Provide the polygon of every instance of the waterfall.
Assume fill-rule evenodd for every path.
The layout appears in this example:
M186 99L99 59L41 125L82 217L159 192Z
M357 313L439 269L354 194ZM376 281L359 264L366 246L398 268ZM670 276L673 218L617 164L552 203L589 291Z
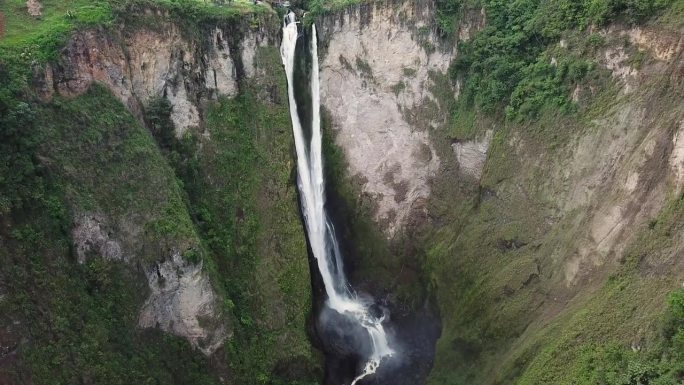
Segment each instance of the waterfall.
M369 303L359 299L347 281L344 273L342 260L333 225L325 210L325 191L324 186L320 116L319 70L316 31L315 25L312 26L311 50L312 54L311 88L312 110L312 133L308 146L297 110L293 80L294 76L295 50L298 36L297 22L293 12L289 12L284 19L281 54L286 73L288 86L289 106L297 156L298 184L304 221L312 251L322 278L327 296L326 306L341 314L349 317L365 329L372 347L372 352L361 374L355 378L351 385L355 384L363 378L376 372L383 358L391 357L395 352L389 347L387 336L382 324L384 317L376 317L369 312Z

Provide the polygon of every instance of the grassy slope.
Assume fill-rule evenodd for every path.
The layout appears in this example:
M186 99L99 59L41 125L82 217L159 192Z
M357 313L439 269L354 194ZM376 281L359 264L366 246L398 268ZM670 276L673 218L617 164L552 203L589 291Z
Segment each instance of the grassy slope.
M54 239L29 232L3 258L15 257L6 269L41 270L40 278L49 290L30 290L9 278L10 271L3 271L3 288L10 287L7 314L16 314L1 321L10 326L15 319L28 328L9 332L9 339L35 332L30 344L21 344L19 359L7 369L26 378L32 373L37 384L51 380L72 384L79 373L95 383L213 383L216 367L231 382L249 384L280 383L312 383L320 376L320 361L311 347L305 332L311 305L310 283L306 249L292 177L291 137L280 56L276 48L260 49L255 60L262 75L237 98L211 104L206 117L209 140L198 134L175 141L168 136L156 137L159 148L111 96L99 88L72 101L57 99L49 105L29 102L30 115L36 114L35 140L19 129L2 133L19 139L6 160L11 169L30 162L42 169L55 191L44 211L59 216L59 221L50 222L47 213L20 214L24 199L48 199L31 187L42 182L42 176L1 180L0 208L9 229L16 227L9 217L18 216L30 227L46 221L46 226L62 226ZM95 261L82 267L75 264L68 233L73 215L92 211L104 214L116 231L143 229L142 235L122 239L141 265L164 256L170 244L181 248L187 258L203 258L229 317L234 319L233 337L211 366L181 339L135 329L136 316L147 289L143 275L118 264ZM43 1L43 19L29 18L19 1L3 2L0 9L7 17L8 27L0 49L11 84L3 85L1 96L12 107L7 111L23 111L28 61L50 59L73 28L112 22L121 8L154 5L168 10L190 29L202 30L202 25L247 12L264 12L268 7L253 7L249 1L238 1L225 8L194 1L139 1L59 2ZM37 266L18 250L37 251L59 255L58 262ZM83 346L68 348L80 343L71 327L82 313L95 335L84 334ZM56 330L49 327L50 318L29 322L29 314L47 310L46 317L55 314L66 319ZM38 158L35 142L49 143ZM16 188L35 190L17 197ZM49 292L64 293L73 292L53 299ZM53 359L54 349L65 351ZM42 237L40 245L27 242ZM45 275L45 270L55 272L55 277Z
M54 44L67 38L70 31L78 25L96 25L110 21L112 17L112 9L110 4L106 1L70 0L50 0L41 2L43 15L39 20L27 14L26 1L16 0L8 0L0 4L0 11L6 15L6 28L4 37L0 41L0 47L18 47L30 49L31 45L48 46L55 49Z
M74 103L58 100L45 107L46 114L36 124L38 129L53 135L45 151L47 162L56 164L54 171L59 173L64 182L62 186L66 199L75 215L82 213L105 213L117 234L131 234L122 241L140 262L147 263L156 261L169 255L172 247L182 252L199 247L199 240L181 197L181 190L171 169L164 160L150 135L104 90L97 88ZM101 107L107 113L99 115L95 112ZM137 229L144 229L143 235L134 235ZM102 99L108 102L103 106Z
M682 224L681 201L674 199L654 229L643 228L637 242L628 249L623 266L604 283L585 283L583 294L567 303L564 284L556 282L551 272L559 270L553 263L555 255L563 255L573 243L574 215L564 219L547 232L545 222L553 213L541 207L546 199L527 198L505 188L495 190L503 196L472 205L472 196L462 195L468 201L455 210L464 213L429 239L428 268L437 291L444 327L437 349L437 359L431 381L436 384L522 383L526 384L621 383L617 382L579 382L593 370L600 372L604 368L591 366L596 345L604 350L616 345L620 354L629 355L629 345L643 336L644 351L618 364L616 354L605 360L613 371L624 371L635 362L657 362L661 330L667 295L680 285L675 274L648 275L638 260L647 259L657 263L668 260L672 236ZM519 178L521 168L507 170L487 169L511 180L509 186L519 184L525 189L532 188ZM525 244L517 249L502 249L502 242L514 240ZM494 147L491 153L493 157L513 150Z
M4 225L0 236L4 246L0 252L2 287L7 295L0 301L2 330L8 332L2 342L17 350L21 360L0 365L0 375L17 383L68 384L83 382L118 384L143 383L153 380L168 383L216 384L205 358L196 355L184 340L152 331L141 331L136 328L138 310L147 293L146 280L139 271L119 263L93 259L82 265L76 263L69 236L72 215L85 211L101 213L117 224L126 221L136 222L137 214L143 213L152 224L157 219L177 223L168 233L159 233L175 244L188 241L197 243L186 211L173 209L183 204L171 168L165 163L152 138L112 95L99 87L80 97L70 100L57 99L50 105L31 104L35 116L24 135L34 136L37 140L31 156L40 159L38 170L28 171L23 183L34 185L34 192L1 217ZM141 237L139 244L123 246L126 253L135 253L160 244L156 235L149 234ZM154 258L159 258L162 251L155 248Z
M7 0L0 3L0 10L5 16L5 28L4 35L0 40L0 53L7 50L14 55L23 53L39 60L55 59L58 51L74 29L108 25L117 22L121 16L126 18L136 15L142 8L151 7L169 11L176 20L191 25L206 19L224 19L242 15L271 11L268 6L256 6L250 0L234 0L227 6L201 0L42 0L42 16L38 18L28 15L25 0Z
M207 126L210 139L202 141L202 150L197 154L199 182L185 181L193 211L203 235L217 261L222 281L233 302L233 312L238 321L235 338L231 341L227 359L242 383L297 380L314 382L319 370L317 359L306 336L306 322L311 310L311 294L305 238L299 215L293 177L292 140L287 103L287 93L278 50L272 47L258 49L256 60L261 76L249 83L244 93L232 100L223 99L211 106L207 118Z
M437 359L431 379L432 384L483 384L487 383L556 384L627 384L648 379L652 383L673 384L681 381L683 356L673 353L673 341L667 333L667 296L681 284L677 279L682 267L656 274L648 273L647 260L656 265L672 259L671 249L680 240L675 235L682 224L681 200L674 196L651 228L639 228L637 240L627 248L620 265L612 275L584 283L582 293L568 302L572 295L555 272L560 270L558 256L566 255L576 240L572 238L582 216L572 212L559 219L554 208L555 193L544 184L550 165L564 158L564 146L593 125L590 120L606 116L627 100L617 98L601 73L590 72L584 80L604 90L595 99L579 106L582 112L565 114L554 111L565 106L568 100L557 101L547 95L569 95L565 81L551 72L523 71L506 75L518 83L506 85L509 93L494 95L477 87L494 86L500 79L479 67L464 66L454 74L475 76L456 108L453 125L446 132L436 133L440 141L472 138L491 128L496 130L486 167L479 188L462 185L454 191L453 185L459 185L458 177L446 175L436 183L432 209L439 221L448 223L428 241L428 269L436 286L444 323L443 334L438 344ZM649 103L666 111L680 109L675 94L647 93L652 98ZM674 22L681 13L681 2L675 2L657 22L659 26L679 25ZM516 105L510 96L526 84L536 84L539 89L530 91L528 100ZM592 60L593 50L587 46L573 52L573 61ZM497 52L488 39L476 39L473 46L488 47L490 57ZM545 60L558 54L540 47L534 54ZM572 48L578 32L560 31ZM496 116L501 106L508 106L508 119ZM632 342L644 348L638 352L631 352ZM501 55L515 57L516 47ZM534 69L536 57L526 58ZM523 150L513 145L521 142L527 143ZM664 118L653 126L668 124ZM545 16L537 10L534 17ZM533 108L522 109L525 103Z

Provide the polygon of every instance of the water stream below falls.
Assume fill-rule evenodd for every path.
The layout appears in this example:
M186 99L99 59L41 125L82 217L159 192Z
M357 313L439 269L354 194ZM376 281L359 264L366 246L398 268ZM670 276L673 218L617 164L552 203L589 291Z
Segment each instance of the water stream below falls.
M296 48L299 33L295 14L291 12L284 19L281 54L287 77L288 87L289 105L297 157L298 182L302 211L311 249L323 282L327 298L324 306L360 327L355 330L364 330L367 335L355 338L367 338L370 348L368 352L357 352L361 355L366 355L364 367L350 384L354 385L362 379L375 373L379 366L395 354L384 328L385 316L372 311L373 301L368 299L359 297L348 282L344 273L342 257L332 222L328 216L325 206L325 185L323 169L322 143L320 117L319 70L315 24L312 26L311 49L312 60L311 77L311 98L312 108L311 135L308 139L304 132L298 111L295 92L294 79Z

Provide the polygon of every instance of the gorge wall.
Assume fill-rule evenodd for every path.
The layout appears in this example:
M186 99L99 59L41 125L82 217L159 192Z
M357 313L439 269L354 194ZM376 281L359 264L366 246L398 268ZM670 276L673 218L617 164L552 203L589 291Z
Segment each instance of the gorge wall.
M172 21L162 21L170 15L162 10L147 9L145 14L161 23L153 28L130 28L86 30L73 35L62 52L61 60L44 68L45 79L37 78L43 98L50 100L56 95L72 98L84 94L96 82L105 86L144 124L146 107L155 98L166 98L172 107L170 117L175 129L175 135L181 139L189 130L209 135L203 122L207 103L220 97L234 97L238 91L238 80L244 82L255 75L256 68L254 60L258 46L277 44L274 29L259 28L241 31L239 26L206 28L199 40L183 34L181 27ZM194 266L184 261L180 254L186 251L181 243L170 246L171 254L160 256L162 260L153 266L145 267L151 293L140 313L140 327L159 327L166 331L188 338L194 346L201 346L204 354L211 354L223 344L227 334L220 303L201 264ZM79 234L75 239L77 248L107 247L99 221L82 225L73 231ZM129 240L144 231L129 226L129 218L122 218L123 223L119 223L114 227L127 229ZM137 261L141 250L126 250L127 262ZM217 320L202 323L207 326L199 326L202 319ZM145 222L136 225L144 227Z
M447 39L435 24L436 4L432 1L386 0L350 6L316 16L321 48L321 95L335 154L325 154L339 180L333 181L346 195L330 201L345 216L338 230L349 259L350 281L391 309L392 332L402 336L410 373L397 370L391 384L573 383L613 350L624 356L624 366L641 367L660 345L667 295L684 284L682 187L684 183L683 29L676 11L666 12L637 27L620 22L565 34L549 51L548 62L556 66L561 55L579 52L596 67L595 76L576 83L570 95L577 109L568 113L545 110L533 119L519 121L472 109L455 111L465 79L453 77L449 68L459 57L458 47L488 25L485 8L464 9L455 34ZM45 133L32 156L47 188L38 213L22 208L2 215L0 289L0 322L0 381L45 383L57 369L76 373L60 379L64 382L118 377L85 358L121 339L133 354L153 356L132 341L183 355L182 363L162 362L187 374L197 370L211 377L184 378L191 383L316 382L325 376L312 321L312 294L305 237L298 208L285 77L278 54L280 21L275 12L205 20L192 27L172 12L159 6L121 20L119 24L78 30L49 65L32 64L32 85L40 99L29 102L37 117L30 127ZM22 227L37 222L45 240ZM182 338L165 346L168 336L154 334L156 329ZM142 359L141 372L158 370ZM586 40L599 41L593 50L584 50ZM116 353L108 352L108 361L120 366Z
M301 225L291 169L292 138L288 118L285 76L279 58L279 19L274 11L242 17L209 18L191 26L174 10L151 6L113 25L79 30L70 37L56 59L45 65L32 64L32 84L40 99L37 126L47 135L35 153L57 184L55 202L63 202L69 242L74 246L78 273L103 264L108 269L121 269L128 286L108 294L126 298L125 315L125 329L110 329L116 342L101 348L114 357L89 372L102 369L101 378L125 378L136 383L140 368L131 365L126 375L117 374L117 349L128 349L138 364L148 367L150 376L160 376L149 360L162 364L169 355L184 360L168 372L174 381L240 383L257 377L282 381L305 380L320 376L321 364L307 337L307 322L312 304L305 237ZM9 355L0 357L1 379L20 376L22 368L14 358L19 350L37 351L30 356L39 358L47 344L22 342L22 336L34 332L39 338L57 338L53 345L70 344L68 337L44 337L34 330L44 321L26 322L18 313L3 322ZM45 381L54 361L29 361L37 382ZM66 383L85 373L77 363L59 370ZM191 350L175 340L155 334L157 329L188 341ZM138 345L160 347L160 351L141 353ZM126 110L112 107L112 95ZM68 354L81 357L83 348ZM66 130L69 118L73 123L72 131ZM86 332L80 340L95 338ZM48 246L56 255L64 251ZM90 108L99 103L103 111ZM271 349L274 342L283 348Z
M261 20L264 26L249 27L243 23L205 25L199 35L192 35L171 19L168 11L146 9L146 16L157 23L154 28L138 27L128 28L87 30L74 34L62 52L62 60L45 68L45 83L41 85L45 97L50 98L55 91L64 96L82 95L94 81L106 85L135 115L142 117L143 107L152 97L166 97L174 107L171 116L179 137L190 128L200 128L202 116L202 102L220 97L234 97L238 91L238 81L253 78L257 70L255 60L257 49L266 45L278 46L274 17Z
M682 63L682 30L654 22L641 28L615 24L598 32L605 43L590 56L602 72L600 84L577 83L572 96L582 112L564 118L548 111L534 122L498 122L479 117L469 133L449 134L455 157L453 171L438 176L432 200L436 221L449 223L430 239L428 264L438 287L437 294L444 324L431 383L572 383L588 371L586 349L612 347L636 352L633 361L644 360L656 345L668 294L681 288L684 272L680 255L683 246L680 237L671 233L681 222L677 145L684 111L678 100ZM572 51L577 41L559 41L557 48ZM445 201L461 201L461 207L444 209ZM636 65L633 57L644 58Z
M323 43L324 57L321 67L322 103L331 115L335 140L345 153L350 175L361 187L362 193L368 195L377 205L374 219L389 237L398 233L408 222L411 215L425 215L426 201L430 193L429 179L435 176L440 164L440 160L429 137L429 131L445 123L448 113L430 91L438 76L445 74L455 53L455 47L441 46L434 28L435 3L425 1L413 2L379 2L350 8L344 11L326 16L321 21L320 33Z
M569 96L580 110L570 116L551 112L522 123L460 113L463 121L451 121L449 108L459 99L461 78L442 88L449 65L458 58L458 43L469 40L487 25L485 9L465 9L455 41L439 38L431 3L377 2L348 9L322 18L319 24L325 53L322 65L322 100L329 113L334 140L345 154L350 182L373 204L373 220L392 241L391 252L398 263L361 264L373 279L377 291L391 292L392 282L402 281L406 289L411 279L387 278L377 271L404 271L411 265L406 260L421 261L421 285L433 287L443 324L430 383L570 383L587 370L582 351L596 345L643 352L630 359L639 363L656 349L668 295L680 288L684 279L680 238L672 232L680 228L680 161L678 146L684 112L679 102L682 61L682 29L667 13L640 26L617 23L579 35L597 34L602 41L598 48L583 55L597 65L597 79L576 83ZM579 52L583 43L572 37L560 40L548 56L552 66L558 61L554 55ZM629 305L636 297L648 302L636 307ZM377 261L386 257L372 250L366 250ZM412 242L407 259L404 235ZM415 58L415 67L404 58Z

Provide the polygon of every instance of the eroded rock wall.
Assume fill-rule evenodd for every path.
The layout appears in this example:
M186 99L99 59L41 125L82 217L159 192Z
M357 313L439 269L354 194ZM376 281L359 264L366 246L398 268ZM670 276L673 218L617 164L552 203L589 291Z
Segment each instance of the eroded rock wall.
M597 54L597 62L609 71L618 89L617 102L602 114L582 123L582 132L571 139L555 157L547 157L548 164L538 164L536 168L543 169L552 164L552 177L542 184L544 192L557 207L560 217L579 216L576 235L568 255L556 256L564 263L563 274L567 286L579 286L596 275L605 264L615 263L616 258L620 258L646 222L656 217L673 195L679 194L681 182L678 172L680 165L678 144L684 113L672 95L658 95L653 85L659 83L663 87L676 87L682 60L681 56L684 46L681 36L649 27L632 28L616 25L601 31L608 44ZM526 151L524 142L518 142L519 158L531 165L531 160L525 154L539 151ZM635 66L633 57L640 54L646 58L641 66ZM592 93L588 86L581 91L585 96Z
M193 346L198 347L205 355L210 355L220 347L228 334L225 325L220 319L217 307L218 298L213 289L207 275L203 271L202 263L190 263L184 259L176 252L172 257L165 261L149 266L145 270L145 274L148 280L151 294L144 304L139 317L139 326L144 327L157 327L177 335L183 336L189 340Z
M597 32L606 40L588 59L596 63L603 81L598 85L587 79L575 85L571 95L582 112L574 114L549 114L522 122L508 121L495 126L483 116L477 116L476 133L451 145L456 159L442 157L443 165L452 160L465 193L444 186L432 196L457 216L436 219L444 224L440 234L431 239L431 272L437 276L437 294L444 326L430 383L440 384L462 375L465 383L547 382L562 383L557 374L580 359L578 346L605 340L637 351L652 342L656 320L664 310L668 294L682 286L684 272L682 235L675 230L681 221L682 161L684 109L681 102L684 61L683 32L656 25L638 27L613 25ZM626 289L613 293L614 282L625 282ZM465 202L471 198L475 203L462 208L448 202ZM572 44L560 40L559 49L573 50ZM582 335L586 344L577 343L576 335ZM486 131L494 131L490 141Z
M432 74L445 74L454 54L453 47L442 45L433 29L434 3L427 1L387 1L357 6L323 18L319 27L324 56L321 65L321 101L331 115L336 142L343 150L348 162L348 174L360 182L361 190L372 197L377 204L375 219L389 238L400 231L415 212L424 212L426 200L430 193L429 181L439 168L440 160L429 138L429 129L442 124L447 115L431 91L434 81ZM432 103L435 113L428 117L415 118L416 112Z
M223 96L230 97L237 95L240 82L247 77L253 77L255 73L254 57L258 47L276 44L276 29L271 27L248 28L238 23L204 28L201 36L189 36L176 23L160 21L155 28L137 27L133 28L85 30L74 34L65 47L60 61L44 69L44 79L39 80L43 96L49 99L55 92L67 96L75 96L84 93L94 81L107 86L137 117L142 118L142 111L148 100L154 97L166 97L173 107L171 118L175 124L177 136L182 136L188 129L201 127L203 102ZM156 15L163 20L164 14Z
M168 99L172 107L171 116L178 138L187 131L202 129L203 108L206 102L221 97L233 97L238 93L241 82L256 75L256 50L267 44L275 44L277 28L247 27L238 22L205 28L201 36L190 35L172 22L166 21L163 13L149 11L147 17L158 17L160 25L152 27L132 27L120 26L116 29L102 28L79 31L73 35L62 52L60 60L36 71L36 84L43 98L49 100L56 95L74 97L83 94L96 82L106 87L142 122L145 107L150 98L161 97ZM192 263L183 259L180 252L189 249L184 243L166 245L171 252L151 264L135 253L140 248L128 247L146 233L145 221L133 221L125 226L126 232L117 232L116 220L103 213L85 213L77 216L71 233L79 263L85 263L88 258L99 257L142 266L151 292L139 314L139 327L155 327L185 338L207 356L216 351L230 334L220 300L202 263ZM146 213L138 213L138 217L144 217Z

